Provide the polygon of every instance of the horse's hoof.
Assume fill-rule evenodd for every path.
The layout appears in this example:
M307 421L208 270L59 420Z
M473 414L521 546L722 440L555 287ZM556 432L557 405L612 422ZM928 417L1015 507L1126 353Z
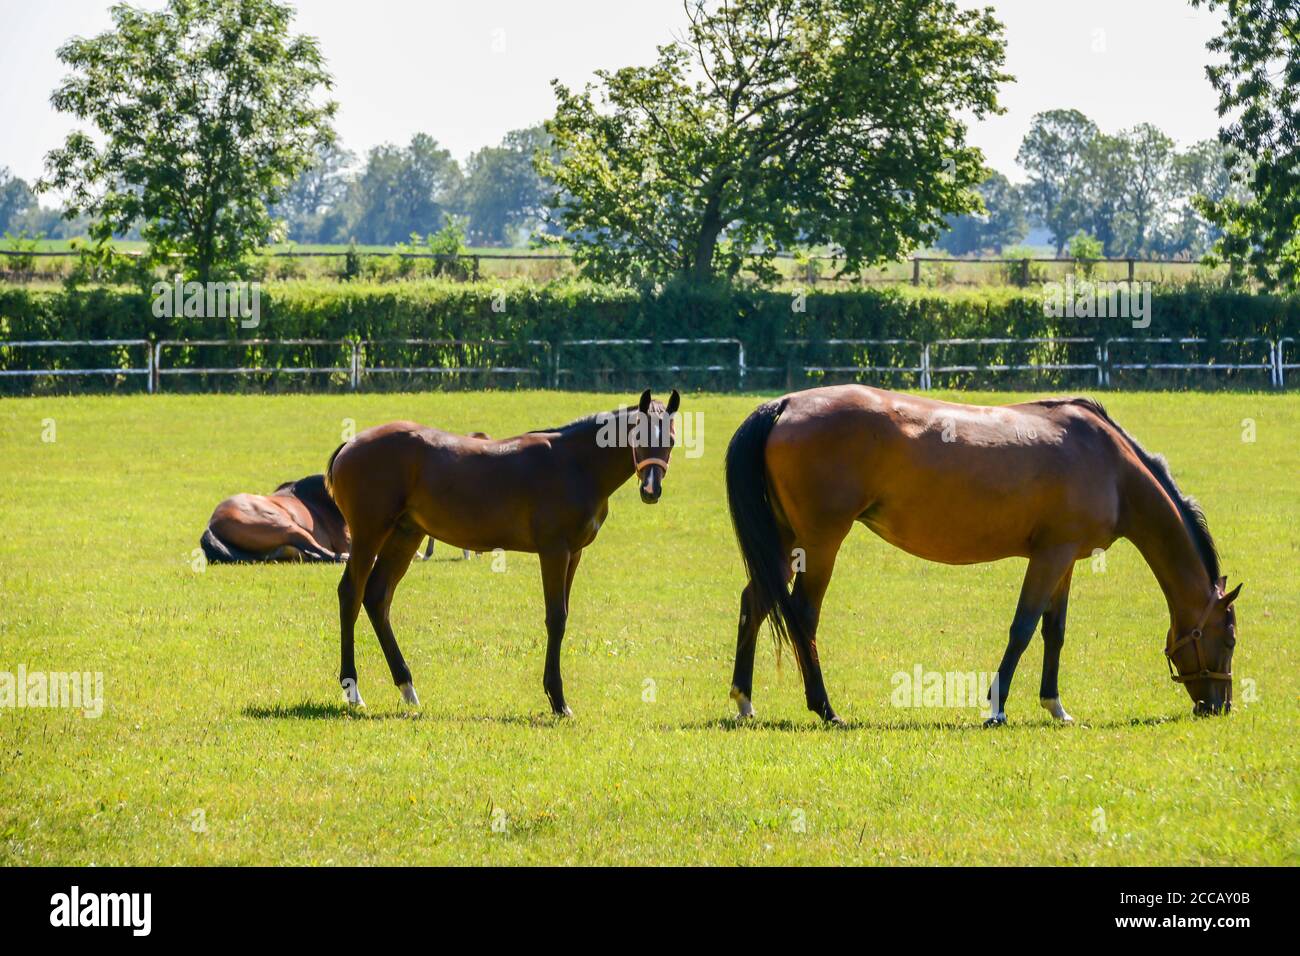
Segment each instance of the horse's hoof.
M554 716L559 719L565 719L574 717L573 712L569 706L565 705L561 708L554 711Z
M420 707L420 701L411 681L399 685L399 689L406 704L416 707Z
M835 727L846 727L847 723L844 719L833 713L826 719L826 723Z
M1074 718L1065 711L1060 702L1059 698L1040 698L1040 705L1051 714L1053 718L1061 723L1066 725L1074 723Z
M1007 718L1004 712L999 712L986 720L983 724L983 728L990 728L1004 726L1007 724Z
M345 701L350 707L357 708L362 708L366 706L364 701L360 694L356 679L348 678L341 681Z
M756 713L748 696L733 686L728 697L736 702L738 711L737 716L737 720L748 720L755 717Z

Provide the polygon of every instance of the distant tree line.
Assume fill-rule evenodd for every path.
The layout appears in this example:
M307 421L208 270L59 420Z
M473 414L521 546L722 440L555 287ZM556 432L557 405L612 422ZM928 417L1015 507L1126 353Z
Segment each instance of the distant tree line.
M272 212L286 224L288 240L309 243L336 243L389 244L406 241L412 234L425 235L439 231L450 217L461 220L470 243L486 246L510 246L545 228L547 185L534 166L534 154L548 147L549 137L540 125L509 132L499 145L486 147L471 154L463 166L431 136L419 132L406 147L386 144L372 148L359 168L353 155L334 142L320 148L314 164L296 180Z
M1233 168L1238 159L1232 147L1207 139L1179 152L1172 140L1153 124L1141 124L1114 134L1103 133L1094 122L1076 110L1053 110L1036 115L1018 151L1017 161L1029 176L1024 184L1013 184L999 172L992 172L978 188L984 210L952 218L937 246L955 256L1000 251L1023 241L1033 226L1044 227L1059 256L1076 236L1085 235L1096 241L1105 257L1197 258L1211 251L1224 232L1202 211L1205 205L1245 198L1246 190Z
M736 0L686 3L686 26L650 65L600 72L580 89L555 82L556 112L544 125L517 130L459 163L428 134L373 148L359 161L338 144L330 77L316 39L290 32L294 9L279 0L169 0L160 11L115 5L112 30L67 42L57 53L68 70L50 103L78 122L33 187L0 170L0 230L62 236L87 234L109 258L113 236L140 235L153 263L181 261L199 279L239 273L251 252L271 241L390 244L421 236L431 249L453 244L510 245L537 234L562 235L586 275L631 285L774 277L773 256L798 249L835 248L845 272L936 245L954 254L998 252L1041 228L1057 251L1132 257L1217 255L1229 263L1233 281L1248 278L1267 289L1300 289L1300 0L1192 0L1222 14L1222 32L1209 47L1227 61L1206 68L1225 124L1218 138L1181 150L1153 123L1108 134L1076 109L1037 114L1017 154L1023 185L987 168L968 140L966 122L1001 112L996 91L1006 82L1004 29L989 10L968 10L953 0ZM63 211L46 210L32 189L67 196Z

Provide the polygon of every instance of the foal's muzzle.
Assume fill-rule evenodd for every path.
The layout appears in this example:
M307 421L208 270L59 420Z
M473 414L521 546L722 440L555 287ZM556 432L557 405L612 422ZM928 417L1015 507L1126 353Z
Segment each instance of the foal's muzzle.
M662 493L663 470L657 465L650 465L641 472L640 495L644 504L656 504Z

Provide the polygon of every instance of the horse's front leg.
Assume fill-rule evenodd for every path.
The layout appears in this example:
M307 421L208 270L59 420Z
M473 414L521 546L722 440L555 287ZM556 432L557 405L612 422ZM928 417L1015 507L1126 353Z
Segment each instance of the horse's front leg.
M571 554L567 549L544 552L540 555L542 578L546 610L547 646L543 685L554 714L563 717L572 717L572 712L565 702L560 667L560 652L566 626L568 605L567 598L570 582L569 571Z
M1031 556L1010 630L1008 644L989 694L990 716L985 722L986 727L1006 724L1005 704L1018 661L1029 643L1062 578L1072 567L1077 551L1076 546L1067 544L1045 549Z
M1058 721L1065 724L1073 723L1073 719L1061 705L1058 687L1058 679L1060 656L1064 640L1068 602L1073 566L1064 573L1053 594L1048 607L1043 616L1042 631L1044 643L1044 653L1040 692L1040 705Z

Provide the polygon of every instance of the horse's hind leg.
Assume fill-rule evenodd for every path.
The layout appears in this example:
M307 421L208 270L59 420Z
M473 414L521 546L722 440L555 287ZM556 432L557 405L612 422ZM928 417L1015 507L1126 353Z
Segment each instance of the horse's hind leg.
M739 719L747 719L756 716L752 703L752 679L758 632L770 609L760 605L752 584L744 588L741 595L737 637L737 645L732 684L729 696L737 705ZM794 537L783 528L777 527L782 543L782 564L785 570L785 579L787 586L794 573L791 551Z
M822 677L816 639L821 607L833 570L838 551L844 535L807 547L801 556L806 563L805 569L796 574L792 596L796 611L802 618L798 626L791 628L791 637L803 677L807 707L828 722L838 724L843 723L831 707Z
M358 687L354 653L354 639L355 623L361 608L367 582L377 553L389 536L390 530L369 534L354 527L352 549L338 587L340 618L340 649L341 655L340 680L347 702L354 706L365 706Z
M1042 629L1044 644L1044 654L1040 690L1040 705L1061 723L1072 723L1073 719L1062 707L1059 696L1058 679L1060 656L1064 641L1066 618L1073 569L1071 566L1062 577L1043 616Z
M989 695L991 716L985 721L985 726L997 726L1006 723L1005 704L1018 661L1028 645L1062 578L1072 567L1078 548L1067 544L1045 550L1031 556L1010 630L1008 644Z
M395 588L405 574L423 539L423 532L404 518L388 539L378 556L365 587L363 602L368 616L379 640L394 682L400 689L404 700L409 704L418 706L419 700L414 688L411 674L398 645L389 618L389 612Z

